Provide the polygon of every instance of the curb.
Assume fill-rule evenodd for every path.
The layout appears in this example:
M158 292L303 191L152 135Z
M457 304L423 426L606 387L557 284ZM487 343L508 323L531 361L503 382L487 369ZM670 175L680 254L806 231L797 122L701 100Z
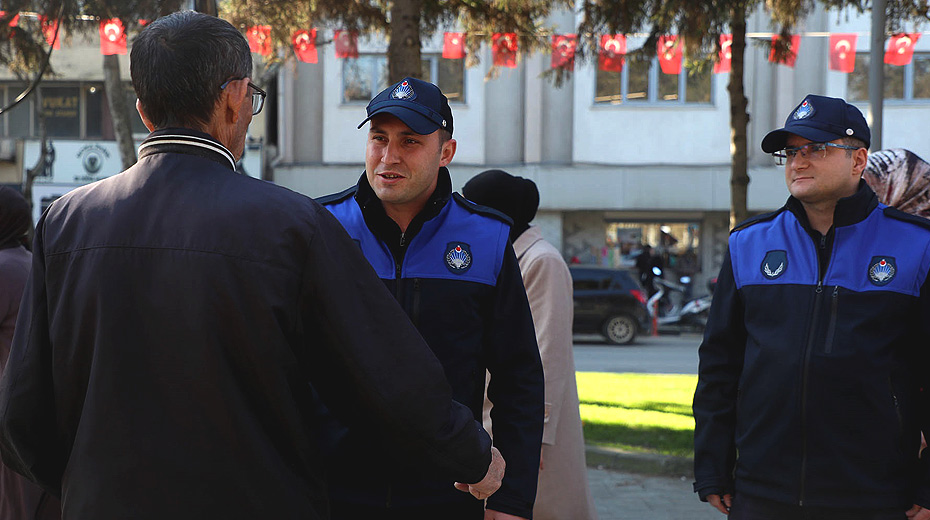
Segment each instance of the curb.
M600 469L608 469L632 473L688 479L693 479L693 462L692 458L635 452L612 447L586 444L586 463L588 467Z

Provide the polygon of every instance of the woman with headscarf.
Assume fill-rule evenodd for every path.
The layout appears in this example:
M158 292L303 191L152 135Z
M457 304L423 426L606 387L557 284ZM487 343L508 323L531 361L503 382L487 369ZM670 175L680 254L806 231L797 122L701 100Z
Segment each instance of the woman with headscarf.
M32 223L28 204L19 192L9 187L0 187L0 376L3 372L9 355L21 299L30 269L32 256L27 247L27 237ZM40 487L9 469L0 463L0 520L60 519L59 501L44 491Z
M584 443L580 417L572 346L572 320L573 314L572 281L567 265L557 249L544 240L538 228L530 225L539 207L539 192L534 182L499 170L488 170L477 175L464 185L462 192L467 199L502 212L513 220L510 236L519 264L531 309L545 377L545 419L542 454L533 519L538 520L594 520L597 516L587 480ZM491 403L485 398L484 417L485 428L493 435L489 414Z

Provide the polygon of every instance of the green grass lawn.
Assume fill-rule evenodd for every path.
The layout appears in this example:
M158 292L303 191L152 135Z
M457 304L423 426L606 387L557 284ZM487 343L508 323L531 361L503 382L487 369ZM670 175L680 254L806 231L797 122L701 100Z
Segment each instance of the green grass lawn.
M691 404L697 380L696 375L681 375L577 372L577 379L581 414L586 442L590 443L617 447L629 450L687 457L693 457L693 435L694 423L691 411Z

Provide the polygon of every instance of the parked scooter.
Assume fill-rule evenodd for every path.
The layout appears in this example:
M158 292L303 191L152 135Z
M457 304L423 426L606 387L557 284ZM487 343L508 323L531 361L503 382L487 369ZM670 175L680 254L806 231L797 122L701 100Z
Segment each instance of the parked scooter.
M647 307L653 319L653 323L659 328L677 327L678 331L687 330L702 332L706 325L712 298L711 294L696 298L691 298L692 290L690 277L682 276L677 283L662 278L662 270L655 266L652 271L655 275L653 282L656 292L647 302ZM713 285L709 284L709 288L713 293Z

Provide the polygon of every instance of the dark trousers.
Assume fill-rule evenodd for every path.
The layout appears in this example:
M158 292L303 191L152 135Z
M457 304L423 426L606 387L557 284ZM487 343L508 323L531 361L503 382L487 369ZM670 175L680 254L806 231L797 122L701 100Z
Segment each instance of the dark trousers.
M472 503L443 504L415 507L391 508L368 506L336 501L331 502L331 520L470 520L484 520L484 502L476 500Z
M732 506L727 520L906 520L905 510L896 508L890 509L834 508L824 507L811 507L788 504L761 499L744 495L738 495L733 498Z

